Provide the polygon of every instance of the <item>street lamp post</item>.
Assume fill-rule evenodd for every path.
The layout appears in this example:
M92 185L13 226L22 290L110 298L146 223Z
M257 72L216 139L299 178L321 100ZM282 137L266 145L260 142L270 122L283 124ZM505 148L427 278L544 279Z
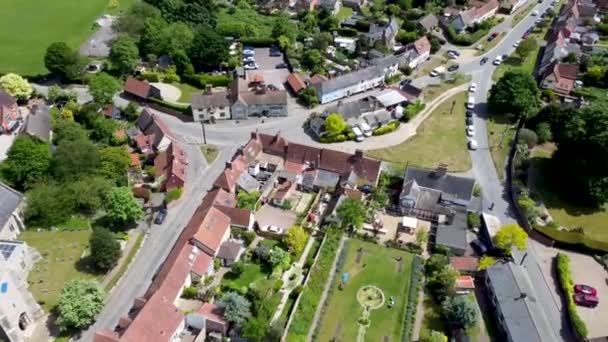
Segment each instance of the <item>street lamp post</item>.
M206 137L205 127L204 120L199 121L201 122L203 138L203 142L205 146L207 144Z

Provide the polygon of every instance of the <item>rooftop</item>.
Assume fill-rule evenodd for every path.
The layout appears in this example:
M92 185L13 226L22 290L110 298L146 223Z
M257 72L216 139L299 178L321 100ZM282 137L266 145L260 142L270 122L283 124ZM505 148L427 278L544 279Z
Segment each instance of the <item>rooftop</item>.
M0 198L2 199L0 202L0 228L4 227L12 215L19 206L23 201L23 194L22 194L6 185L4 183L0 183Z

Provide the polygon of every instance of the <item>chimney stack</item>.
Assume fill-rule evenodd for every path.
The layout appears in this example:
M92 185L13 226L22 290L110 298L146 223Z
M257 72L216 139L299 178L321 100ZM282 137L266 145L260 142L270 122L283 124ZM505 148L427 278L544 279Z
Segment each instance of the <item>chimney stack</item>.
M358 159L363 159L363 151L360 149L356 149L355 152L355 157Z

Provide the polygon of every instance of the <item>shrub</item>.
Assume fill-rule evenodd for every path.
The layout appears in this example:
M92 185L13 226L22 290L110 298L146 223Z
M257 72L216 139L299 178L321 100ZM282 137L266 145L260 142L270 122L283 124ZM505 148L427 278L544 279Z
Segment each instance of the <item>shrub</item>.
M89 243L90 243L91 256L95 268L101 271L106 271L114 267L118 261L121 255L121 251L120 244L112 233L108 229L99 227L93 230Z
M192 286L190 286L185 288L184 289L181 296L181 297L187 299L195 299L197 296L198 291L196 287Z
M289 210L292 209L293 205L291 201L290 200L286 200L282 202L281 209L285 210Z
M164 200L166 202L164 203L169 203L180 198L183 192L183 189L180 187L176 188L175 188L168 191Z
M276 39L267 37L244 37L240 39L241 44L250 46L255 47L268 47L268 46L276 44Z
M149 71L151 72L142 72L140 76L143 80L146 80L150 82L159 82L160 80L160 74L157 72Z
M544 143L551 140L552 138L552 133L550 124L546 122L541 122L536 128L536 134L538 139L538 143Z
M419 297L418 294L421 288L422 270L423 264L421 256L416 255L413 260L408 297L407 306L405 312L402 341L410 341L411 334L415 319L415 315Z
M186 105L181 105L154 98L148 98L148 101L157 106L163 108L179 112L186 115L191 115L190 108L190 106Z
M250 231L246 231L239 228L234 228L230 230L233 237L240 239L244 242L244 247L248 247L255 238L256 236L255 232Z
M569 260L568 256L559 252L556 257L556 266L559 283L568 303L568 312L570 320L578 336L582 338L586 338L588 334L587 327L578 314L573 298L573 289L574 283L571 276Z
M467 215L467 223L469 228L475 228L480 227L481 221L480 223L480 218L479 214L468 212Z
M535 132L529 129L523 128L519 131L518 139L519 138L519 143L524 143L528 145L529 149L530 148L534 147L537 143L538 142L538 138Z
M375 136L387 134L394 131L395 130L399 127L400 122L398 121L394 121L386 125L375 129L372 134Z
M322 143L328 143L343 142L347 140L347 136L343 134L340 134L336 135L327 135L320 137L319 141Z

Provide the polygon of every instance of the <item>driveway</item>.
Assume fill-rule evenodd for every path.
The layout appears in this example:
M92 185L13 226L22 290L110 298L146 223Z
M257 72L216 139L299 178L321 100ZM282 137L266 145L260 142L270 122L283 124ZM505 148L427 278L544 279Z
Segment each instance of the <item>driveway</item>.
M290 210L283 210L279 208L273 206L269 204L266 204L259 209L255 214L255 217L261 230L264 231L271 225L275 226L281 229L284 234L290 227L294 225L297 219L296 213Z
M82 56L97 57L108 57L110 52L111 42L115 39L116 35L112 29L112 25L116 17L112 16L104 16L96 20L96 24L100 26L80 47L79 51Z
M277 69L276 66L281 63L285 62L282 55L280 56L270 56L269 48L256 48L254 57L259 69L255 70L247 70L247 78L249 79L256 75L263 75L266 85L271 84L281 90L285 89L284 84L289 74L289 69Z

